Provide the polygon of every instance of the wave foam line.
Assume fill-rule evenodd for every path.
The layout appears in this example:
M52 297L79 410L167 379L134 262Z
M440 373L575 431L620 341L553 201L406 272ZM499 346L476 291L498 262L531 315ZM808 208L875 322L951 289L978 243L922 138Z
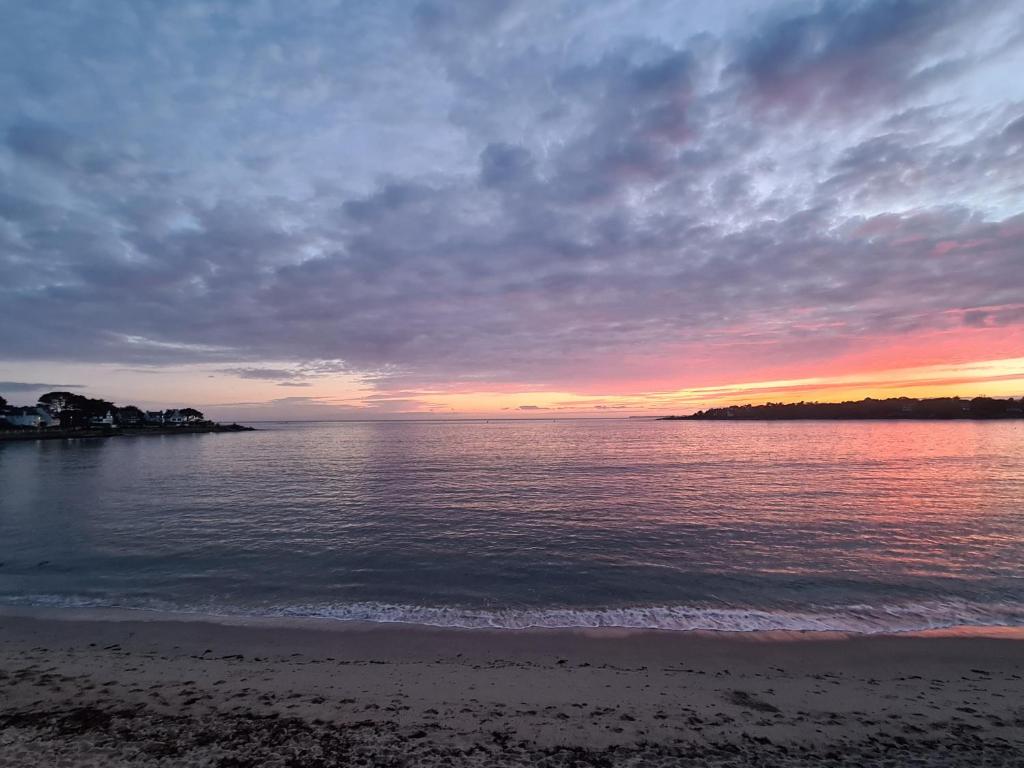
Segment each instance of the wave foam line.
M779 610L690 606L663 606L580 609L556 608L526 609L477 609L458 607L406 605L368 602L249 607L211 603L180 605L161 600L124 600L52 595L27 595L0 599L0 604L56 608L110 608L226 616L313 618L355 622L393 623L473 629L596 628L651 629L682 631L752 632L777 631L830 632L873 634L922 631L955 627L1024 627L1024 603L1008 602L978 604L960 600L945 600L875 605L860 604L807 607L803 610Z
M403 623L442 627L506 629L555 628L612 628L739 632L784 631L837 632L864 634L923 631L961 626L992 627L1024 627L1024 605L1006 603L979 605L956 601L871 606L859 605L815 607L805 611L795 611L677 606L633 607L596 609L480 610L460 608L358 603L332 607L318 606L291 607L275 613L282 616L327 618L336 620L384 623Z

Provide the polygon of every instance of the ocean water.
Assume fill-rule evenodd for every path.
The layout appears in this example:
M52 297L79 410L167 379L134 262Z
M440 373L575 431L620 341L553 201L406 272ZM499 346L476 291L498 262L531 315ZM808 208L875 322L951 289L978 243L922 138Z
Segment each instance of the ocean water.
M0 444L0 605L97 606L259 616L300 616L477 627L610 626L732 630L781 629L887 632L951 626L1024 626L1024 423L816 422L754 423L562 420L556 421L305 423L262 424L251 433Z

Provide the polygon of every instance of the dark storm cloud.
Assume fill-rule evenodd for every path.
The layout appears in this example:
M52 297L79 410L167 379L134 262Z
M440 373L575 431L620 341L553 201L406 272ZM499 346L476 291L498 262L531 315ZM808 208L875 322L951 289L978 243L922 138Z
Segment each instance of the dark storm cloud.
M1014 81L1000 98L952 99L952 74L984 91L986 78L1003 77L1016 50L993 25L1014 17L1012 5L879 1L785 6L754 23L738 15L729 35L710 35L696 22L686 35L664 35L654 17L645 33L618 34L613 22L596 24L596 9L541 3L425 3L412 11L369 7L194 4L189 14L164 4L114 5L80 21L94 38L87 52L46 9L15 8L5 30L7 61L34 59L46 88L30 86L24 65L0 77L0 272L0 359L146 363L217 362L230 375L302 387L305 378L331 372L361 373L382 387L505 381L555 387L590 377L625 375L607 361L687 347L775 343L779 354L827 357L859 337L1017 322L1024 197L1024 93ZM785 121L764 119L764 105L779 107Z

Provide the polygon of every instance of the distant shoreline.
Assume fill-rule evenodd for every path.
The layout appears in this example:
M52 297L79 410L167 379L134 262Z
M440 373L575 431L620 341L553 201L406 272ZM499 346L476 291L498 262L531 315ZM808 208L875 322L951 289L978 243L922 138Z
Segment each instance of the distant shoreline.
M921 399L904 397L881 399L867 398L856 401L747 404L712 408L684 416L672 415L662 417L658 420L768 421L787 420L910 420L921 421L986 420L1011 420L1024 418L1024 402L1008 398L1003 399L980 396L968 399L958 397L928 398Z
M935 422L968 421L972 422L1011 421L1020 421L1024 417L1018 416L939 416L917 415L867 416L845 415L817 416L809 415L775 416L762 415L758 416L714 416L693 414L691 415L674 415L658 417L652 419L658 421L678 421L682 420L697 421L860 421L900 421Z
M145 436L244 432L257 430L254 428L233 423L227 425L215 423L216 424L164 427L122 427L114 429L102 428L78 429L37 429L29 428L0 432L0 442L10 442L40 440L92 438L105 438L127 436Z

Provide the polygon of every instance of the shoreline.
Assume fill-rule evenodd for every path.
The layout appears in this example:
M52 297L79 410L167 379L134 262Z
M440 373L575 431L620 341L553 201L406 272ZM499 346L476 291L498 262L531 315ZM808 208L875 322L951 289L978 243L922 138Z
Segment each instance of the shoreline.
M655 627L566 625L562 626L471 626L423 623L399 620L370 620L320 616L286 616L247 614L225 614L124 607L25 606L0 604L0 622L9 619L35 619L51 621L98 623L156 623L191 624L340 633L369 631L478 633L482 635L577 635L614 638L648 634L672 636L716 638L722 641L761 642L788 642L868 638L982 638L1024 641L1024 626L982 625L955 625L922 629L867 632L833 629L682 629Z
M38 440L52 440L124 437L179 435L184 434L213 434L258 431L254 428L233 423L228 425L217 423L209 426L193 426L134 428L129 427L67 430L63 429L29 429L0 432L0 442L24 442Z
M22 766L313 765L568 765L843 766L880 764L1007 765L1024 755L1024 645L1019 637L905 635L780 637L669 631L485 630L306 621L216 622L148 617L90 617L87 612L48 611L27 617L4 609L0 621L0 762Z
M690 421L736 423L741 422L818 422L822 421L837 422L929 422L942 423L965 422L969 423L984 422L1024 422L1024 415L994 416L927 416L905 415L879 416L741 416L734 417L685 415L671 416L650 417L655 421Z

